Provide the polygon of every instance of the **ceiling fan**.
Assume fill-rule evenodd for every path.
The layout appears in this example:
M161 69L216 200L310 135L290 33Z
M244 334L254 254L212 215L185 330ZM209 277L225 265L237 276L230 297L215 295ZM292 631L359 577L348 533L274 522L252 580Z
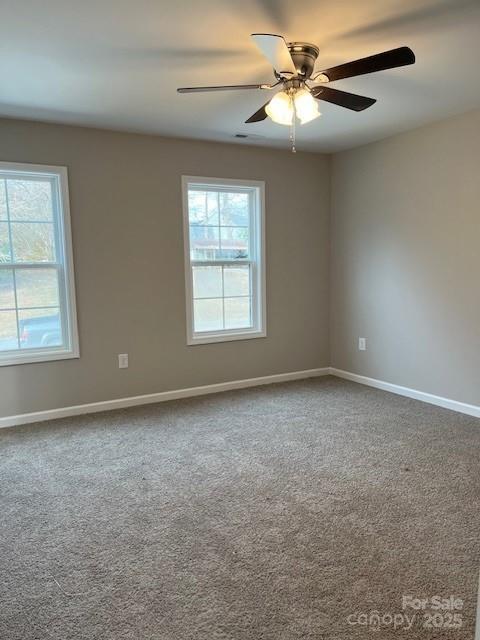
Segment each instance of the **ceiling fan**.
M320 116L317 100L323 100L354 111L362 111L376 103L374 99L331 88L328 83L343 79L412 64L416 61L412 50L405 46L326 69L313 71L320 49L314 44L300 42L286 42L281 35L254 33L251 37L272 66L276 81L272 84L258 84L202 87L183 87L176 89L180 93L189 93L248 89L271 90L280 85L281 90L244 122L251 123L262 121L269 117L276 123L292 127L292 150L294 150L294 130L296 116L303 125Z

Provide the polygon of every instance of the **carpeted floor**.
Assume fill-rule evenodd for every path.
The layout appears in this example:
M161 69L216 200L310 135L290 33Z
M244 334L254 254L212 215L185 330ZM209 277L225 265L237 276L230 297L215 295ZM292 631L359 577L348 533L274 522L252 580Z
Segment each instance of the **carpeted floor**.
M0 541L0 639L5 640L268 640L373 638L419 638L472 639L480 558L480 420L334 378L322 378L62 420L0 431L0 480L1 502ZM463 600L463 610L443 611L402 609L402 595L423 598L454 596ZM401 629L399 614L408 614ZM370 612L379 611L380 623Z

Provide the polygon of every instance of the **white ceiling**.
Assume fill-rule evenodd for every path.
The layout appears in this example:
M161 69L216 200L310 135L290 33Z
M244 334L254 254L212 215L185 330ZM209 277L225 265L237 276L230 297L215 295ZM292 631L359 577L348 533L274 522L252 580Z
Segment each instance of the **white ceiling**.
M288 146L288 129L269 121L248 125L243 122L266 101L266 92L257 91L178 95L176 86L270 82L273 72L248 36L253 32L280 33L288 40L311 41L321 48L316 68L320 69L403 45L411 46L417 57L416 65L337 82L332 86L378 99L377 104L360 114L322 102L322 117L298 129L298 149L330 152L348 148L480 106L480 0L267 0L41 0L1 0L0 39L0 115L231 142L236 132L256 135L245 142L270 146Z

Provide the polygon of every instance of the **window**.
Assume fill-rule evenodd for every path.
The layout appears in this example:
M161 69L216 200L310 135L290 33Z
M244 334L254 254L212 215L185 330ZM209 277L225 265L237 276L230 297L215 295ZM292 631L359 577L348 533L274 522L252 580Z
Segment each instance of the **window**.
M265 336L264 205L264 183L258 182L190 177L183 176L185 252L188 344L205 343L261 337Z
M78 341L76 325L74 288L69 213L67 171L64 167L0 163L0 365L6 365L78 357Z

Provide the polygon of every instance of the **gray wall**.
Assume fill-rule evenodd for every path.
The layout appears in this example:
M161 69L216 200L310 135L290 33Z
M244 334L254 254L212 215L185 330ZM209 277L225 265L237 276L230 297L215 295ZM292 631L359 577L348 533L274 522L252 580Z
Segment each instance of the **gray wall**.
M0 119L0 160L65 165L69 168L69 177L81 355L79 360L0 367L0 416L8 415L231 380L312 368L328 365L328 249L329 159L325 156L224 144L206 143ZM181 190L181 174L266 180L267 299L267 338L187 347L186 340ZM117 353L129 352L130 369L118 370Z
M0 119L0 160L65 165L69 168L81 359L0 368L0 416L328 365L473 404L480 403L480 112L474 112L331 157L224 144L216 144ZM266 180L267 264L267 338L187 347L186 343L180 174ZM117 353L129 352L130 369L118 370ZM358 336L367 337L368 351L358 352Z
M332 170L331 261L331 364L338 368L473 404L480 404L480 115L478 111L334 156ZM358 352L358 336L368 338L367 352Z

